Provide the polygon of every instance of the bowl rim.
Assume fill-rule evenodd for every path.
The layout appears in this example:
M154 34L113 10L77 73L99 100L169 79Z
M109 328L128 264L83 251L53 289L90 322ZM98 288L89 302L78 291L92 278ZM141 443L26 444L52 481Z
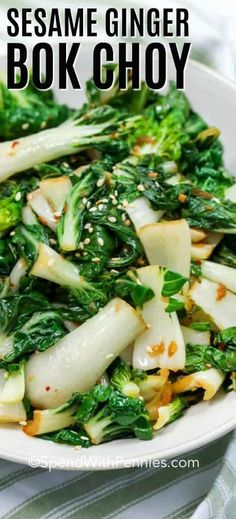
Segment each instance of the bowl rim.
M188 440L187 445L182 444L178 446L174 446L165 450L158 454L154 451L148 454L144 454L133 457L120 457L107 455L104 462L104 456L95 456L96 462L91 459L93 455L86 457L79 451L78 465L73 458L68 455L66 458L57 456L52 457L47 455L39 456L15 453L9 450L0 448L0 458L6 460L36 468L40 468L70 471L91 471L112 470L130 468L139 468L155 466L155 462L163 460L175 459L184 454L193 453L202 447L215 442L218 439L234 430L236 425L236 417L229 419L226 423L222 423L211 432L207 432L196 439ZM33 465L34 460L38 461L36 466ZM33 439L37 442L37 437ZM118 441L122 442L122 438ZM69 446L70 449L74 447ZM94 447L93 445L90 449Z

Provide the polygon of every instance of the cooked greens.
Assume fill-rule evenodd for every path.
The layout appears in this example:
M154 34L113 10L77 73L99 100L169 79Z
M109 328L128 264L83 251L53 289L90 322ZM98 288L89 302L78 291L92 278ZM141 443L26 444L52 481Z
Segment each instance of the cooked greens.
M38 92L31 83L24 91L8 92L2 79L0 83L0 147L1 155L0 186L0 386L1 422L26 420L24 433L60 443L84 447L124 437L150 440L155 432L180 417L186 408L196 402L213 398L222 385L228 390L235 390L236 350L236 201L234 177L224 168L224 157L219 130L207 124L192 108L186 96L171 83L166 95L153 94L143 83L139 91L119 91L118 80L106 95L96 89L92 79L87 82L87 103L75 110L56 103L51 92Z

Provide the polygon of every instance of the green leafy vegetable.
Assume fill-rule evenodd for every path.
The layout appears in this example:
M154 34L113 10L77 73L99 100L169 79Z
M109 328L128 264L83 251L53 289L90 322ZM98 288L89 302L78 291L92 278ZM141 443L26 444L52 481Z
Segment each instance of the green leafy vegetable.
M11 242L7 239L0 239L0 276L6 276L10 274L10 272L17 260L17 258L13 247L12 246Z
M64 215L63 214L57 227L59 246L66 251L72 251L77 249L79 244L83 227L84 212L85 206L83 199L87 201L87 197L92 193L96 185L96 178L93 171L85 172L81 174L80 178L77 183L73 186L66 199Z
M193 329L199 331L206 331L210 330L210 326L209 322L199 322L195 321L197 322L192 322L190 326Z
M78 430L69 429L65 428L58 431L40 435L41 438L58 443L76 446L76 445L80 445L81 447L86 448L90 447L91 443L89 438L84 430L78 428Z
M67 333L66 329L60 314L55 311L45 311L36 313L27 321L11 335L7 336L2 342L1 346L4 350L4 340L6 344L9 349L9 353L5 354L0 363L1 367L7 367L8 364L17 361L26 355L35 351L45 351L46 349L54 344Z
M30 81L26 89L20 90L9 91L5 85L5 81L0 81L0 138L3 140L10 140L34 133L46 128L50 128L59 124L69 117L72 110L66 106L56 103L53 98L51 91L43 92L36 89Z
M169 297L175 294L177 294L188 280L189 279L177 273L173 272L169 270L165 270L164 275L164 282L162 290L162 295L165 297Z
M110 382L112 386L116 389L120 391L127 396L135 397L139 396L139 388L136 383L132 379L132 372L128 364L121 359L116 359L111 367L112 370L110 378Z
M224 347L230 348L231 349L235 349L235 353L236 351L236 327L231 327L217 333L214 339L214 344L216 345L220 344L225 346Z
M207 369L210 367L214 367L218 369L223 372L230 372L236 369L236 351L231 350L230 348L227 348L223 351L217 348L210 346L200 345L196 345L188 344L186 348L186 360L184 372L190 373Z
M168 305L165 310L165 311L169 313L174 312L178 312L176 311L183 310L185 306L185 305L184 301L179 300L175 298L170 297Z
M165 406L160 407L158 411L158 419L155 425L154 426L154 430L158 430L164 426L169 424L178 419L183 415L183 411L187 406L188 408L188 400L182 397L175 397L171 403Z
M91 393L84 396L84 401L76 414L77 423L81 424L85 429L93 444L97 444L117 438L135 436L142 440L152 439L152 430L148 414L145 409L143 401L137 398L127 397L118 391L114 390L107 391L102 403L96 396L96 385Z

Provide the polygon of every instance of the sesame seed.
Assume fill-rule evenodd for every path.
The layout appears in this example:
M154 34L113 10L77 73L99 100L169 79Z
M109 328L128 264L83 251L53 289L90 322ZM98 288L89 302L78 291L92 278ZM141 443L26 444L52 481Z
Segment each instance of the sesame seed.
M100 258L96 257L91 259L93 260L92 261L95 263L99 263L100 262Z
M112 194L110 194L109 197L111 200L115 199L115 196Z
M145 188L144 187L142 184L139 184L137 187L138 191L143 192Z
M88 231L90 234L93 233L93 229L94 230L91 226Z
M84 244L87 245L90 243L90 238L86 238L84 241Z
M40 128L43 129L47 126L47 125L46 121L44 121L40 124Z
M22 426L23 426L27 425L27 422L23 420L18 423Z
M98 210L101 211L103 210L104 205L103 204L99 204L98 206Z
M79 248L83 250L84 247L84 243L82 242L79 243Z
M103 246L104 244L104 240L100 237L99 236L98 240L97 240L99 245Z
M122 215L122 220L125 221L126 220L126 216L124 212Z
M81 258L81 254L82 253L78 252L74 255L79 258L80 256Z
M75 450L79 451L79 449L80 451L82 447L81 446L81 445L77 445L75 448ZM86 439L87 439L87 438L86 437Z
M83 205L86 205L87 201L87 198L85 197L83 197L82 201Z
M63 162L63 167L68 168L69 166L69 164L67 162Z
M118 190L115 190L114 193L117 198L118 195Z
M21 192L17 192L15 198L16 201L20 201L21 199L21 195L22 197Z
M86 229L86 230L90 229L91 225L91 223L87 223L84 225L84 229Z
M111 269L110 272L115 274L119 273L119 271L114 269Z
M56 241L54 238L50 238L49 241L50 244L52 245L56 245L57 242Z
M22 128L23 130L27 130L29 127L29 123L24 123L23 125L22 123Z
M91 206L91 202L89 200L87 203L87 206L86 206L88 210Z
M90 208L89 211L92 212L96 212L97 211L97 207L94 206Z
M113 199L112 202L113 205L117 205L118 203L119 202L115 199Z
M48 261L48 265L49 267L53 266L54 262L55 264L55 259L53 258Z
M97 187L100 187L104 184L105 180L104 178L100 178L97 182L96 186L97 184Z
M105 198L101 200L101 202L106 203L108 203L108 199L106 198Z
M10 234L10 236L14 236L15 235L15 231L11 231Z
M108 216L108 221L112 223L115 223L116 222L116 218L112 216L110 216L109 218Z
M5 370L3 377L4 375L4 379L8 379L9 375L10 374L6 371Z
M127 219L124 221L125 225L130 226L131 225L131 221L128 219Z
M127 200L124 200L123 202L123 206L124 208L128 207L129 204Z
M86 251L82 253L84 257L85 256L88 256L88 251L87 253Z

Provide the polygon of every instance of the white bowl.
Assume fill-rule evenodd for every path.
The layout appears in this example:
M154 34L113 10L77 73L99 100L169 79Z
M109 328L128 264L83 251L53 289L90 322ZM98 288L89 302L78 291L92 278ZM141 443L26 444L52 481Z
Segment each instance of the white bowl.
M61 445L35 438L30 438L23 433L18 426L1 426L0 431L0 457L14 461L37 466L75 470L80 469L109 469L138 466L160 459L164 460L171 457L175 457L213 441L236 427L236 395L232 393L226 394L222 392L209 402L202 402L188 410L183 417L161 431L150 441L141 441L137 439L124 439L81 450L69 446ZM218 126L222 132L222 140L225 146L225 160L227 167L236 172L236 152L235 131L236 109L236 86L221 77L206 67L190 61L186 73L186 92L190 99L194 108L212 125ZM92 63L89 57L91 53L89 48L85 46L80 59L80 78L84 82L91 74ZM81 98L81 93L69 91L57 93L59 98L75 106ZM174 78L174 71L169 70L169 78Z

